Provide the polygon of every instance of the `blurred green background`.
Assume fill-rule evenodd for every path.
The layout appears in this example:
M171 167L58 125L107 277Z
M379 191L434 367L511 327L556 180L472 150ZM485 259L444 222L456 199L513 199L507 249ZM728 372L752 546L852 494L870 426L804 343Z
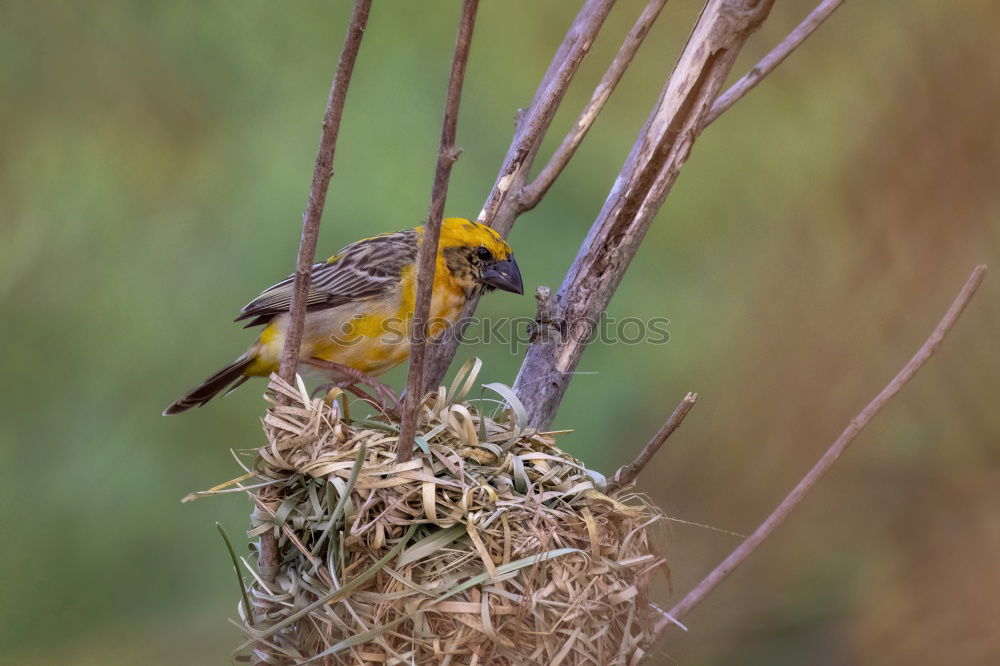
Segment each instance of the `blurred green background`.
M847 3L798 53L703 135L609 310L615 316L670 317L670 344L591 347L559 415L566 448L606 473L630 459L689 389L700 393L699 405L639 483L672 517L747 534L921 343L976 262L992 263L993 273L940 353L861 438L821 487L755 556L687 619L691 630L661 647L657 664L1000 664L1000 352L1000 132L1000 63L994 46L1000 8L988 0ZM229 322L241 305L292 269L326 95L350 8L345 1L81 2L0 1L0 298L9 328L2 382L0 497L4 526L0 557L0 662L7 664L219 664L228 662L238 593L214 521L222 521L242 545L249 505L240 495L180 505L179 498L237 475L229 449L260 443L260 381L202 410L165 420L163 406L246 347L251 335ZM417 224L426 213L458 3L376 3L348 100L320 246L324 257L359 236ZM529 288L561 280L698 13L697 1L677 0L669 5L585 144L544 203L521 219L510 236ZM578 3L495 0L482 5L463 103L449 214L471 216L479 210L510 138L514 110L528 101ZM739 541L732 535L679 522L671 524L668 543L676 600ZM569 127L642 4L621 0L569 94L542 156ZM812 1L784 0L749 45L734 71L743 72L812 8ZM502 346L465 345L458 358L484 357L484 381L512 382L520 359ZM532 316L533 300L502 294L484 300L480 315Z

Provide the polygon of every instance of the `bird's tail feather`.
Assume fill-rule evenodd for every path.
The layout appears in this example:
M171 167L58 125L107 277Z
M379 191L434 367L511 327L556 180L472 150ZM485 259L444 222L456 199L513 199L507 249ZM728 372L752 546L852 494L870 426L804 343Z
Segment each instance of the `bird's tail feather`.
M248 379L244 374L245 369L255 360L249 354L245 354L201 383L165 409L163 415L177 414L196 406L202 406L212 398L232 384L232 390Z

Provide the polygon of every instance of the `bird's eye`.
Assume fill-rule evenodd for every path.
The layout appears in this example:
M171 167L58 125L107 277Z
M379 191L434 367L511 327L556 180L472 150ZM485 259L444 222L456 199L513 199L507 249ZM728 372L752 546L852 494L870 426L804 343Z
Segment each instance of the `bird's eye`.
M479 259L484 260L488 260L492 258L492 254L487 248L483 246L479 246L476 250L476 255Z

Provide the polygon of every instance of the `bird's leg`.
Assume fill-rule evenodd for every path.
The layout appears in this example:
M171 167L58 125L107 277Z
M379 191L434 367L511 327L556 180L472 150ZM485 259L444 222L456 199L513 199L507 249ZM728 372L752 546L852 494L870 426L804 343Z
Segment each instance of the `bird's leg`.
M390 420L399 421L399 415L397 411L369 393L356 384L341 386L344 390L354 394L358 398L365 403L378 410Z
M332 385L348 390L367 402L371 402L389 416L398 420L401 404L399 399L390 387L380 382L369 375L349 366L313 357L306 362L315 367L342 375L344 379L336 381ZM375 398L356 385L359 384L366 385L374 390Z
M341 388L334 382L328 382L318 386L311 392L310 397L315 399L320 396L324 396L330 392L334 388Z
M353 394L364 402L379 410L385 411L387 407L358 386L352 378L337 382L328 382L316 387L310 396L313 398L327 394L334 388L342 389Z

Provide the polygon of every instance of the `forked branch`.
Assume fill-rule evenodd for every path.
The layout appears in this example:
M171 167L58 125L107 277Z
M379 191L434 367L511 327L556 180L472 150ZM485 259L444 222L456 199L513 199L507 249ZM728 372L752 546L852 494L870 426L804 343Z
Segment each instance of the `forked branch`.
M649 31L668 0L650 0L629 31L612 62L595 89L590 99L561 143L531 183L524 186L523 191L519 196L518 212L524 212L537 206L572 158L631 63Z
M279 371L280 377L289 383L293 383L298 363L303 331L307 297L311 276L311 267L314 260L320 223L331 177L334 155L347 92L371 8L371 0L356 0L328 98L307 207L304 214L285 341ZM258 568L263 581L273 584L279 565L278 541L271 531L260 536ZM268 663L262 651L254 656L255 663Z
M330 182L333 173L332 166L347 93L371 7L371 0L356 0L329 95L323 122L320 143L312 180L307 207L303 216L303 224L294 277L288 324L278 376L288 383L294 383L294 377L298 364L308 292L311 279L311 267L314 261L320 224Z
M439 149L427 220L417 258L417 292L410 334L410 358L406 393L404 397L397 451L397 462L405 462L412 457L416 430L418 423L423 392L429 316L440 232L452 166L459 154L456 144L457 122L465 72L470 50L479 0L464 0L448 84Z
M853 419L826 452L759 527L677 604L669 612L669 617L679 620L698 604L738 566L785 520L875 416L912 378L930 359L955 324L984 279L987 266L979 264L972 272L963 287L929 337L911 359L874 399ZM672 622L665 616L655 626L655 636L661 636Z
M790 55L799 46L842 4L845 0L823 0L797 27L731 87L716 99L705 121L705 125L712 123L758 84Z
M537 206L570 161L630 63L667 0L650 0L626 37L617 54L572 128L531 184L525 184L526 174L563 95L585 54L604 21L613 1L587 0L574 21L536 92L531 107L519 120L510 148L479 218L506 236L519 214ZM687 131L697 133L731 107L773 70L842 4L844 0L823 0L817 8L776 47L726 92L714 99L710 109L702 116L699 126ZM729 0L725 2L707 2L700 24L708 13L733 16L736 25L748 24L744 17L766 15L774 0ZM426 377L425 388L441 382L462 338L460 330L443 344L436 347ZM478 299L473 299L463 310L460 321L467 321L477 307ZM555 407L560 402L565 385L556 388ZM577 359L570 358L565 365L575 367ZM651 201L655 210L661 204L654 197ZM674 178L668 177L667 189Z
M651 223L684 164L703 125L704 118L750 34L767 18L774 0L709 0L660 96L607 197L555 299L568 333L560 342L530 345L513 388L526 408L531 427L546 428L551 422L592 334L591 326L603 313L635 255Z
M518 206L510 197L511 193L520 194L527 172L571 82L594 42L616 0L586 0L578 13L541 81L529 108L518 120L516 131L495 183L477 219L497 229L503 236L508 233L517 216ZM501 214L504 204L511 204L505 212Z

